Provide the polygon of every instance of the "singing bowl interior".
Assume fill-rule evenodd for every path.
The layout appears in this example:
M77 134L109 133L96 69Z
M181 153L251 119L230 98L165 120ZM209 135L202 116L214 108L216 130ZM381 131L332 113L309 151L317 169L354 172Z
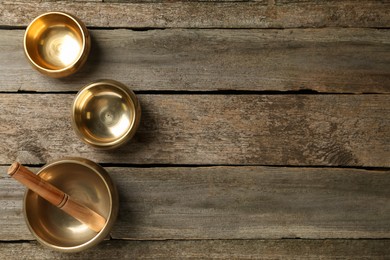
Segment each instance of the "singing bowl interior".
M85 87L79 92L74 101L72 115L73 127L80 138L86 143L98 148L109 149L119 146L128 141L134 134L138 126L140 118L140 106L138 100L133 92L119 82L109 80L106 80L93 83Z
M33 20L26 30L24 41L25 53L29 60L36 69L45 74L54 77L62 77L70 75L79 69L85 61L89 52L90 42L88 31L83 23L73 16L65 13L57 12L50 12L42 15Z
M69 195L74 199L90 208L106 218L107 222L103 229L98 233L91 230L88 227L40 197L35 193L29 190L26 192L24 202L24 212L26 221L30 230L37 240L46 246L59 251L72 252L82 251L95 245L104 239L109 233L116 218L118 207L118 196L115 187L106 171L98 165L90 161L83 159L67 159L51 163L40 170L39 176L52 184Z

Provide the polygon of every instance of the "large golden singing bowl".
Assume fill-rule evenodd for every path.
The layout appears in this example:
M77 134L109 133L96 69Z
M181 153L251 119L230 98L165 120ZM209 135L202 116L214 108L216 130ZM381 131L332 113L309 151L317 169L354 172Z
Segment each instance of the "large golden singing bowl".
M40 243L52 249L65 252L76 252L84 250L97 244L108 236L117 216L118 208L118 195L115 187L107 172L100 166L93 162L86 159L78 158L70 158L59 160L46 165L38 172L39 176L69 195L75 200L95 211L102 216L106 218L107 222L101 231L97 233L66 213L29 190L25 193L24 202L24 214L27 225L34 236Z
M88 85L81 89L75 98L72 108L72 124L77 135L86 143L96 148L109 149L115 148L125 143L133 137L139 125L141 114L141 108L138 100L134 93L121 83L111 80L101 80Z
M27 28L24 37L24 48L27 58L35 69L48 76L56 78L65 77L74 73L81 68L87 59L90 49L91 42L88 31L84 24L78 19L70 14L59 12L49 12L41 15L34 19Z

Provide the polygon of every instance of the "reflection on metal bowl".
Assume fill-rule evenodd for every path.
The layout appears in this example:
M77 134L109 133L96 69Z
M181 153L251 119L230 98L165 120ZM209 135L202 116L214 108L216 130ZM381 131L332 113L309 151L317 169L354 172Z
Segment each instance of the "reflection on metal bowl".
M115 186L107 172L100 166L93 162L82 158L68 158L53 162L44 166L38 173L40 177L66 193L79 202L84 205L95 211L108 220L100 232L96 233L80 222L45 200L32 191L27 190L24 200L24 213L26 222L30 230L39 242L52 249L65 252L76 252L84 250L97 244L107 237L116 219L118 210L118 195Z
M78 136L86 143L94 147L106 149L110 149L115 148L125 143L132 138L136 131L140 122L141 110L139 102L134 93L121 83L111 80L102 80L88 85L80 90L73 103L72 112L72 121L74 129Z
M57 78L69 76L79 70L83 65L87 59L90 49L90 37L87 29L83 23L78 19L70 14L59 12L49 12L41 15L34 19L27 28L24 37L24 48L26 56L34 68L46 75L52 77Z

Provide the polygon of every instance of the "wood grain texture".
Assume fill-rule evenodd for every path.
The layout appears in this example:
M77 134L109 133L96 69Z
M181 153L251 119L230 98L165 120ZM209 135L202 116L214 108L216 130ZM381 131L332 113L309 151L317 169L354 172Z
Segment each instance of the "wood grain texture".
M315 27L361 27L388 28L390 24L390 3L379 1L353 1L330 1L303 3L282 3L268 5L262 2L227 2L223 3L203 2L168 2L147 4L143 3L70 3L65 1L55 2L45 2L5 1L0 6L0 26L25 26L39 14L54 10L62 10L76 15L89 26L100 27L164 28L280 28Z
M3 139L0 145L0 163L7 164L17 161L23 164L40 164L52 159L69 155L87 157L101 163L159 164L224 164L291 165L363 166L390 167L390 111L388 95L148 95L138 95L143 112L140 126L134 138L127 145L112 151L102 151L91 148L79 140L71 127L70 112L74 94L0 94L0 129Z
M106 167L117 186L119 193L119 212L118 219L111 233L111 237L117 239L153 240L176 239L260 239L305 238L315 239L334 238L390 238L390 201L390 171L359 170L355 169L259 167L224 167L202 167L130 168ZM32 239L26 228L21 213L22 187L12 179L2 178L0 182L2 188L0 192L0 206L2 210L0 222L0 236L2 240ZM5 166L0 170L5 171Z
M225 2L259 2L265 4L269 1L267 0L200 0L202 1L196 0L105 0L102 2L109 3L165 3L184 2L214 2L218 3Z
M60 0L0 0L0 138L0 255L0 259L187 259L390 259L390 254L390 39L390 0L79 0L64 1ZM8 164L16 160L29 164L40 164L66 156L82 156L103 164L117 185L120 196L119 218L111 233L111 239L88 251L76 254L62 254L45 249L34 241L24 222L22 204L24 188L5 174ZM134 139L124 147L113 151L99 151L87 146L77 139L70 125L70 108L74 95L82 86L100 78L111 78L121 81L137 92L143 109L142 123ZM23 28L40 13L55 10L73 13L86 23L92 34L92 53L84 69L72 77L59 80L49 79L32 70L24 57L22 44ZM307 95L278 92L309 90L327 94ZM45 92L36 94L13 93L18 91ZM382 168L353 169L358 166ZM377 93L373 95L348 95L352 94ZM320 166L347 166L342 168Z
M285 91L308 89L321 92L354 93L390 93L390 31L371 29L309 29L275 30L165 30L135 31L123 30L91 30L92 38L92 51L85 67L78 74L60 80L49 78L32 69L23 52L22 44L24 31L18 30L0 30L0 37L0 91L77 91L84 85L101 78L111 78L121 81L135 90L158 90L201 91L218 90Z
M0 243L0 257L3 259L19 259L20 255L26 256L30 259L141 259L358 259L383 259L390 258L390 240L384 240L275 240L218 240L196 241L126 241L113 240L106 241L93 249L85 252L73 254L67 254L55 252L46 249L34 242L30 242L14 244L6 243Z

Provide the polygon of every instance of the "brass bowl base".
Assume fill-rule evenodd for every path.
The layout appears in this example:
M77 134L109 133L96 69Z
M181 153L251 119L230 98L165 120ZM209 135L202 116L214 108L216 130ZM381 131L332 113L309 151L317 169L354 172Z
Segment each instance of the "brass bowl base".
M39 45L38 43L37 57L39 57L39 61L40 65L55 70L61 69L68 66L76 61L80 55L82 51L82 40L79 35L77 35L71 27L67 26L53 26L49 28L41 35Z

